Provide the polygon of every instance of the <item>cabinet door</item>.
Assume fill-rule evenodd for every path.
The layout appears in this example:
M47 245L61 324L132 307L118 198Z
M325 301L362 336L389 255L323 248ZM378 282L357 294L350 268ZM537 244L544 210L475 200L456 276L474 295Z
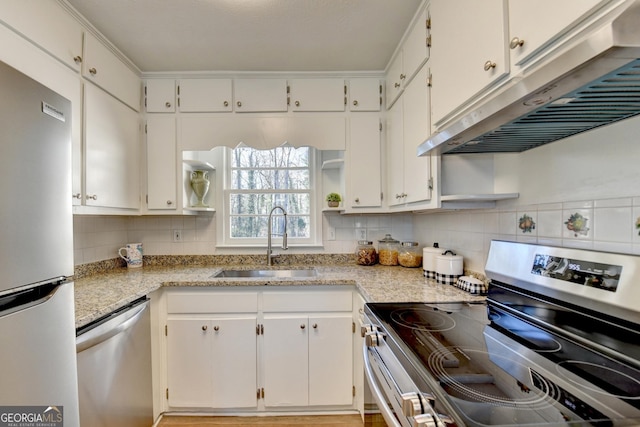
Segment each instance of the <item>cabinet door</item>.
M213 390L213 399L210 405L215 408L252 408L257 406L257 352L256 315L248 315L243 317L233 318L218 318L212 319L212 330L209 331L212 338L212 354L209 362L212 366Z
M380 111L382 100L382 87L379 79L375 78L361 78L357 79L351 79L349 82L349 105L350 111Z
M346 205L352 208L365 207L376 207L381 206L381 153L380 120L377 114L352 116L350 122L350 141L347 153L348 163L347 167L349 184Z
M435 125L439 125L462 105L480 92L510 72L507 45L506 0L486 0L481 2L474 0L435 0L430 3L432 43L430 61L433 77L432 98L433 120Z
M340 79L324 78L322 79L294 79L289 82L290 94L291 111L345 111L345 91L344 80Z
M429 56L428 39L428 11L424 10L419 17L412 28L403 44L403 72L406 76L405 85L411 80L422 66L427 60Z
M307 316L285 315L264 315L263 355L264 403L266 407L305 406L309 403L308 378L309 361L308 356L308 320Z
M285 79L238 79L234 81L235 101L235 112L287 112L287 84Z
M167 377L169 393L168 402L171 407L210 407L212 403L213 389L213 364L211 360L212 342L211 335L213 331L211 319L195 319L168 319L167 324Z
M176 93L175 82L173 79L151 79L146 81L145 88L145 103L146 111L150 113L167 113L176 111L175 106Z
M147 118L146 130L147 136L146 152L147 156L147 209L152 210L175 210L177 206L176 143L176 120L174 115L150 114Z
M404 157L403 162L405 203L411 203L431 199L431 192L429 181L431 176L429 156L417 157L417 147L428 138L430 134L429 87L427 82L429 69L426 65L421 70L405 89L402 96L403 108L403 123Z
M134 111L100 89L90 84L85 84L85 161L86 205L93 206L138 209L140 196L139 173L140 158L138 113Z
M184 79L179 82L178 90L179 98L179 107L181 112L221 112L232 111L232 79Z
M353 383L353 359L352 348L353 344L352 319L352 314L332 314L309 316L309 405L352 405L353 397L352 391Z
M589 14L596 8L607 2L602 0L565 0L561 2L550 0L541 0L534 2L523 0L509 0L508 4L509 16L509 43L511 51L511 60L512 66L521 65L533 58L543 48ZM513 39L513 46L510 45ZM543 21L544 25L540 25Z
M140 103L141 85L140 80L136 74L95 37L89 33L85 33L84 46L84 57L82 73L85 78L104 89L136 111L140 110Z
M404 77L402 69L403 66L402 51L399 51L397 56L393 60L388 69L385 78L386 108L389 109L394 104L401 94L403 90L403 83Z
M73 69L79 72L82 61L82 37L83 33L82 26L54 0L46 0L35 2L20 0L2 0L2 6L0 10L0 20L32 41Z
M404 174L403 170L404 154L403 125L403 109L402 102L400 101L394 104L387 114L386 126L387 160L387 198L389 206L399 205L404 203Z

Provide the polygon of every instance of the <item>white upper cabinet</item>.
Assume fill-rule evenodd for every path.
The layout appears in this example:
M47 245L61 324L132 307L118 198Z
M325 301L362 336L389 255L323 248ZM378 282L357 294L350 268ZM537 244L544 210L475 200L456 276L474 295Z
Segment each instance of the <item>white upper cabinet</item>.
M290 103L291 111L344 111L346 99L346 87L343 79L324 78L318 79L294 79L289 81L290 99Z
M146 111L152 113L171 113L176 111L175 105L176 93L175 81L172 79L151 79L146 81L144 91Z
M419 69L428 59L430 55L430 26L429 9L424 9L418 16L413 24L396 56L391 63L387 71L385 88L386 88L386 106L388 110L397 99Z
M234 82L235 99L234 108L236 112L287 112L287 83L286 79L248 79L236 79Z
M183 79L178 82L178 96L179 108L181 112L231 112L233 107L232 102L232 79Z
M507 9L505 0L487 0L480 2L476 0L432 0L430 4L432 45L430 54L432 77L432 118L434 126L439 126L446 118L454 114L461 105L484 89L495 83L509 73Z
M600 6L609 2L602 0L564 0L560 2L552 0L538 0L534 2L526 0L509 0L508 4L509 16L509 47L511 51L511 67L523 66L551 43Z
M350 111L360 111L371 112L380 111L382 102L382 86L378 78L357 78L349 80L349 93L348 102Z
M177 207L177 187L176 158L177 154L176 141L176 119L174 115L158 114L148 114L146 128L147 142L146 146L147 160L147 210L166 210L175 211Z
M345 206L352 208L371 207L381 207L381 148L380 119L377 114L362 114L352 116L350 120L350 136L347 154L348 162L346 166L348 187L347 198L344 202Z
M79 72L82 61L82 41L83 29L81 25L63 9L57 1L53 0L27 1L21 0L2 0L0 11L0 20L48 52L73 69Z
M101 42L94 35L85 32L84 51L84 57L82 71L83 76L88 80L101 87L138 112L140 107L141 82L138 76Z

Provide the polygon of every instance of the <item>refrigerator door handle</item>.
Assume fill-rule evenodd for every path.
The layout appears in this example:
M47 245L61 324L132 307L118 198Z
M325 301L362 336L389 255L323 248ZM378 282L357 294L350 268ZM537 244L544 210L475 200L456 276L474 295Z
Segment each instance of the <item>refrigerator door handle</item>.
M31 308L48 301L54 296L60 287L58 283L49 283L38 287L32 287L28 289L0 297L0 317L19 312Z
M125 331L134 325L141 316L143 312L150 302L146 301L143 303L135 306L120 314L116 317L97 327L89 330L77 336L76 341L76 353L86 350L99 344Z

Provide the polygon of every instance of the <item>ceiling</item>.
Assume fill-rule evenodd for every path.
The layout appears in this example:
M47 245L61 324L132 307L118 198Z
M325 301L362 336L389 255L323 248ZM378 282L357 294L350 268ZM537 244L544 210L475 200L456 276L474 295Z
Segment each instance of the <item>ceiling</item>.
M74 7L135 64L143 73L193 71L292 71L383 71L422 0L133 0L65 0Z

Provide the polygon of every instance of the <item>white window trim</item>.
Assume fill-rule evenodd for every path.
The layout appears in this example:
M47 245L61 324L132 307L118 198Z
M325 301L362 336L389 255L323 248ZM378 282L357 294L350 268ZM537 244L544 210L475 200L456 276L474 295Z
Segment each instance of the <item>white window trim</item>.
M229 188L231 177L230 154L232 149L226 148L222 159L217 181L217 195L216 206L220 207L215 211L219 217L216 223L216 248L266 248L268 238L242 239L234 239L230 238L229 215L230 217L228 199L231 192L239 192ZM311 147L309 158L310 170L310 224L310 237L305 239L288 237L288 244L289 248L322 247L322 219L319 211L322 205L320 185L322 181L320 176L321 166L319 162L320 156L317 150ZM282 239L280 236L272 236L272 244L274 248L280 247ZM279 210L274 212L274 216L282 216ZM307 192L307 190L301 191L294 190L281 192Z

